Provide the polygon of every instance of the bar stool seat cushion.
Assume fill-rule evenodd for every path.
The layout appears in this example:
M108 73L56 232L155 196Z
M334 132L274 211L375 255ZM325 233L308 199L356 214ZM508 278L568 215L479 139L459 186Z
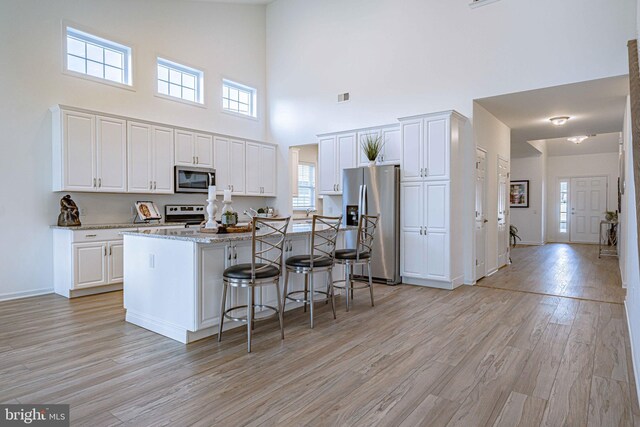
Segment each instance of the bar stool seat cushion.
M247 280L251 279L251 263L243 263L225 269L222 277L234 279L245 279ZM257 263L255 264L256 270L256 279L265 279L280 276L280 271L277 267L270 265Z
M288 266L305 268L305 267L309 268L311 260L311 255L299 255L295 256L292 256L286 259L286 265ZM314 261L314 267L328 267L333 264L333 260L326 256L315 256Z
M335 257L336 259L340 259L355 260L357 257L357 250L355 249L340 249L335 251ZM368 252L361 252L360 255L360 259L366 259L370 258L370 252L366 251Z

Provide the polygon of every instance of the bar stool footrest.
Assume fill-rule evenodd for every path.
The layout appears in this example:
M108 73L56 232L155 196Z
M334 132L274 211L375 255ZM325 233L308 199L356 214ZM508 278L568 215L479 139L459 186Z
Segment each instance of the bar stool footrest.
M225 310L224 315L225 319L246 323L248 322L246 316L238 317L232 317L229 313L236 310L242 309L246 310L248 306L246 305L238 305ZM256 316L253 320L254 322L258 322L278 317L278 309L272 306L261 304L254 304L254 308L264 308L275 312L271 315L258 317Z
M354 284L353 288L348 288L351 289L357 290L362 289L367 289L370 287L368 282L364 282L356 280L351 280ZM344 283L347 281L343 279L341 280L334 280L333 285L334 289L345 289L347 284L343 285L337 285L337 283ZM361 283L364 285L359 286L355 286L356 283Z
M305 291L301 290L302 291L294 291L290 292L286 295L286 299L290 301L292 301L300 303L306 303L310 304L312 300L308 299L306 300L303 298L295 298L291 297L291 295L298 294L302 293L303 295ZM319 291L315 290L313 295L317 294L322 295L325 297L321 299L314 299L313 303L318 302L322 302L327 301L330 299L330 295L328 292L324 291ZM308 291L309 293L312 291Z

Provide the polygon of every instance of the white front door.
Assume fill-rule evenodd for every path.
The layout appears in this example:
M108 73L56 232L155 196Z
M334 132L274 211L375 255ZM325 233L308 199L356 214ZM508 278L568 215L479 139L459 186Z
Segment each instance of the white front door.
M475 246L476 250L475 273L475 280L478 280L486 275L486 229L485 194L486 160L486 152L477 148L476 161L475 186Z
M509 256L508 254L509 246L508 196L509 170L509 162L499 157L498 162L498 246L497 244L498 263L497 267L499 268L507 264Z
M599 223L603 219L606 209L607 177L585 177L581 178L571 178L570 193L571 231L570 242L583 243L598 243L599 239Z

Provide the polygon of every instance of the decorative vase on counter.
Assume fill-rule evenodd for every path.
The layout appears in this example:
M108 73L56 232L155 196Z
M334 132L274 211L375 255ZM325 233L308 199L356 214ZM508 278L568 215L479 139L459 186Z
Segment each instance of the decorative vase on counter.
M376 166L376 161L374 160L369 160L368 166L371 167Z

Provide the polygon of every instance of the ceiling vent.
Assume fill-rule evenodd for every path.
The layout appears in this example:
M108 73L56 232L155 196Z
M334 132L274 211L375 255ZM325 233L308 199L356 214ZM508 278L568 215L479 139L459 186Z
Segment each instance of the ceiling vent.
M500 0L474 0L468 5L472 8L480 7L485 5L493 3L498 1Z
M347 91L347 93L338 94L338 103L342 103L347 102L350 100L350 95Z

